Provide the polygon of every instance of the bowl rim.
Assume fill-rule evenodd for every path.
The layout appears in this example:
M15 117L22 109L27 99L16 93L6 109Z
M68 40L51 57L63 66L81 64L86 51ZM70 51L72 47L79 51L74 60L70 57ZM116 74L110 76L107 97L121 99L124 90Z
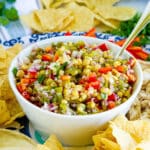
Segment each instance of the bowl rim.
M40 112L45 113L48 115L50 115L61 118L67 118L78 119L98 117L109 114L115 112L120 109L121 106L125 104L128 105L134 96L135 95L137 95L141 88L143 79L143 75L141 67L138 61L136 61L136 65L138 69L139 75L139 83L136 89L135 90L126 102L123 103L112 109L104 111L99 113L83 115L71 115L63 114L52 112L42 109L39 107L26 100L17 89L15 84L16 83L11 81L15 79L13 75L12 70L14 66L15 65L13 65L16 59L25 51L29 51L35 47L36 48L41 46L41 47L48 44L52 39L56 39L67 38L65 39L72 38L70 39L75 38L75 39L80 38L79 41L82 38L86 40L87 39L95 39L101 41L101 42L110 43L110 45L112 45L119 48L117 49L120 49L120 46L116 45L113 43L107 40L97 38L93 37L83 36L60 36L58 37L53 37L49 39L44 40L31 44L28 46L22 49L21 52L18 53L12 61L8 71L8 75L9 83L13 92L17 94L20 98L22 102L22 99L26 104L31 106L34 109L38 111L42 111ZM125 53L131 57L133 57L129 52L125 51L124 53ZM20 101L16 98L18 102Z

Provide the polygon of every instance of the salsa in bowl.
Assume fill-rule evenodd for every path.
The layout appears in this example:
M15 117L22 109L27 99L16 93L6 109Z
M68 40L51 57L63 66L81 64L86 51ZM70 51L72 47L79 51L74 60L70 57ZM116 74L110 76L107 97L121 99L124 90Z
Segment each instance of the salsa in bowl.
M100 127L118 115L127 113L131 105L135 99L141 87L143 78L141 67L129 53L125 52L121 58L115 60L114 56L121 48L112 43L107 41L95 38L80 36L62 36L45 40L29 46L19 53L12 63L9 69L9 81L13 91L17 99L34 128L44 135L56 134L62 143L66 145L73 145L75 146L91 144L92 140L91 138Z
M78 41L76 42L63 42L53 43L43 48L35 48L31 51L30 55L24 58L24 60L18 60L18 65L12 69L14 75L17 89L24 98L33 104L41 108L52 112L69 115L84 115L97 113L109 110L121 104L127 100L131 95L133 90L133 86L136 81L136 76L135 72L133 68L135 64L135 59L131 57L129 58L122 58L114 59L112 51L106 43L96 44L89 44L83 41Z

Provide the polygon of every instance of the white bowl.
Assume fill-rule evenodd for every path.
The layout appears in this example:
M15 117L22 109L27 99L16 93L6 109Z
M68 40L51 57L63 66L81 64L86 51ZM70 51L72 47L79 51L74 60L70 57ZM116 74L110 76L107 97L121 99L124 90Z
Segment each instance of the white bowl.
M81 115L72 116L53 113L54 112L49 112L45 110L43 110L29 102L19 93L16 87L15 80L12 71L13 68L18 65L18 59L22 60L25 56L28 56L33 48L38 47L45 47L49 45L53 42L69 42L67 41L75 42L81 40L85 41L85 42L93 44L94 43L100 44L101 43L105 43L113 50L114 56L120 49L120 47L115 45L115 44L108 42L108 41L95 38L80 36L64 36L60 37L57 37L46 40L41 41L29 46L20 52L13 60L9 69L9 81L12 89L17 99L26 115L32 124L33 127L41 133L45 135L55 134L60 140L64 145L76 146L87 145L92 144L92 137L100 127L112 119L116 116L120 114L126 114L128 111L135 98L139 92L142 84L143 78L141 67L137 61L136 66L135 64L134 68L137 78L137 80L134 86L133 92L131 96L127 101L113 109L106 111L101 113L81 116ZM123 57L127 58L131 56L128 52L124 52Z

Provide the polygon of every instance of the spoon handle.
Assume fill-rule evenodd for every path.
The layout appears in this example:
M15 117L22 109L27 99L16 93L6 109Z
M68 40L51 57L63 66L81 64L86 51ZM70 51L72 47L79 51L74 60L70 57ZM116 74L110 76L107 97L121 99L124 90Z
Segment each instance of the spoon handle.
M127 47L138 34L150 21L150 0L147 4L147 5L143 13L138 22L127 39L123 45L120 51L117 53L116 58L117 58L122 55L124 51Z

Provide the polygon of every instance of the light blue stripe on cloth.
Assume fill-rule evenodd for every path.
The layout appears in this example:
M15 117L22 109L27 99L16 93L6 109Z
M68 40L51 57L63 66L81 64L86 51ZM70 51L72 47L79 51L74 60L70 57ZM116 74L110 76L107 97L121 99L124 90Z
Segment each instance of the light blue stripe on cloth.
M20 21L12 21L14 22L10 22L9 25L8 25L5 27L11 38L21 37L26 35L25 31Z

